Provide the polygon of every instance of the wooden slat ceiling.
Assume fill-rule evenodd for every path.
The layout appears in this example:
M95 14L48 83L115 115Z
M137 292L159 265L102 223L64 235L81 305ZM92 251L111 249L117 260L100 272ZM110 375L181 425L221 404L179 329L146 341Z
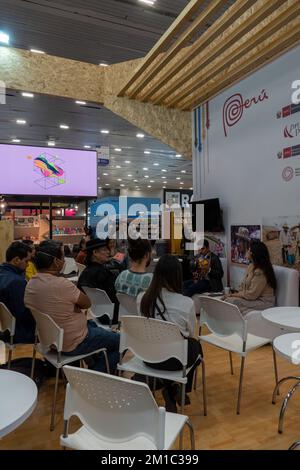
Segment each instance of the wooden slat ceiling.
M175 22L147 55L138 69L120 91L119 96L124 96L145 102L172 107L187 111L205 102L227 88L293 47L300 42L300 0L237 0L224 11L224 2L217 0L208 1L204 10L202 0L192 0ZM202 29L207 22L211 23L210 27ZM182 30L178 36L179 26ZM194 14L193 22L189 21ZM198 7L198 15L194 15Z

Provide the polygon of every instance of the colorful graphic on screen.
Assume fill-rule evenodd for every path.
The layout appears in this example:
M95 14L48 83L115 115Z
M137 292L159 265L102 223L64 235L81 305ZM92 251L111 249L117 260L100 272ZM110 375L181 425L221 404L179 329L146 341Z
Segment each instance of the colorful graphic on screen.
M47 148L0 144L0 168L5 168L5 172L0 170L0 194L62 196L87 197L97 197L97 154L93 151L62 149L58 148L52 149Z

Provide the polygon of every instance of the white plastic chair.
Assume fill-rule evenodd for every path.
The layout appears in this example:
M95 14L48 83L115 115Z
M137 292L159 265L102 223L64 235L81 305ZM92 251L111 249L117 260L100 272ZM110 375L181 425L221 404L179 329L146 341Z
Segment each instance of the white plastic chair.
M9 310L5 305L5 304L0 302L0 332L4 332L8 330L10 334L10 341L9 343L5 343L7 348L9 352L8 357L8 363L7 368L10 369L13 349L14 348L13 341L14 336L15 332L16 320Z
M70 257L65 257L64 262L65 260L64 270L63 268L63 273L64 275L68 275L73 272L76 273L77 273L77 266L74 258Z
M121 321L122 317L125 315L138 315L138 312L136 298L124 293L117 293L116 295L118 299L120 304L119 309L119 321Z
M76 263L78 277L80 276L82 272L86 269L86 266L82 264L75 261L75 265Z
M299 332L282 335L274 339L273 344L273 348L275 353L279 355L291 363L296 363L300 364L299 352L300 340L300 334ZM283 430L284 418L287 407L290 400L294 394L300 387L300 376L293 376L295 375L285 377L278 381L274 389L272 400L272 404L276 404L276 395L278 391L279 393L279 388L284 382L292 380L296 382L291 388L286 395L283 401L279 417L278 429L278 433L282 434Z
M232 360L231 353L235 353L241 356L241 362L238 397L237 408L237 414L240 414L241 398L245 360L246 356L249 352L254 350L269 343L269 339L253 335L247 332L247 322L241 314L237 306L228 303L217 299L206 296L202 296L201 301L202 310L200 319L201 325L205 324L211 332L211 334L198 336L202 344L204 342L225 350L230 353L231 372L233 375ZM276 367L275 357L273 354L275 371Z
M64 372L69 382L67 386L66 393L64 416L64 433L60 439L61 446L79 450L164 450L170 449L185 425L189 426L192 450L195 448L193 428L187 416L166 412L164 407L158 407L148 386L142 383L93 371L66 366ZM77 416L83 424L79 430L72 434L67 433L69 421L72 415Z
M54 394L52 408L50 430L54 430L55 420L55 415L58 386L59 370L65 365L76 361L80 361L94 354L101 353L102 351L105 357L107 371L109 374L109 365L107 357L106 349L102 348L86 354L71 356L63 355L62 352L64 330L58 326L50 316L37 311L31 308L31 310L36 322L36 338L33 350L33 357L31 373L31 378L33 378L34 372L36 352L38 352L49 362L56 368L56 377ZM38 345L38 338L40 343Z
M97 288L93 288L85 286L81 287L90 299L92 304L90 310L93 319L98 326L105 328L106 326L100 323L98 319L105 315L109 317L110 324L107 328L111 328L114 314L114 308L115 304L111 302L110 298L105 291Z
M120 351L120 362L117 370L130 372L167 380L181 384L181 411L182 413L185 400L185 391L187 380L187 375L191 368L187 368L187 363L188 341L182 335L177 324L156 319L150 319L140 316L123 316L122 320L119 353ZM183 365L182 370L174 371L156 370L144 364L144 361L150 363L160 363L172 357L178 359ZM207 415L205 369L204 361L201 357L203 392L204 414ZM134 357L126 362L122 362L123 352L128 349L133 353Z

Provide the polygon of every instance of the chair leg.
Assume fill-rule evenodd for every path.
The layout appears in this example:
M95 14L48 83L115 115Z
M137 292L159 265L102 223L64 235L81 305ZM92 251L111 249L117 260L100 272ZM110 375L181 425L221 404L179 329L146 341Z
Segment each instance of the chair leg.
M231 375L234 375L233 364L232 356L232 352L230 351L229 350L230 365Z
M272 404L276 404L276 398L277 390L279 389L280 385L284 383L285 381L290 380L296 380L297 382L300 381L300 377L296 376L289 376L282 379L278 382L277 383L274 389L272 397Z
M300 446L300 440L299 440L295 442L290 446L291 447L287 450L294 450L298 447Z
M50 427L50 431L53 431L55 426L55 418L56 404L58 387L59 373L59 368L57 368L56 373L56 377L54 394L52 408L51 420Z
M185 396L185 392L186 388L185 384L181 384L181 405L180 410L182 415L184 410ZM179 446L181 450L183 446L183 431L181 431L180 435L180 439Z
M197 386L198 372L198 367L196 367L194 375L194 387L193 387L195 391L197 390Z
M292 387L286 395L281 408L279 419L278 433L282 434L283 430L283 426L284 418L288 403L289 403L289 401L292 397L295 392L300 385L300 381Z
M33 355L32 360L31 375L30 374L31 379L33 379L35 366L36 352L36 350L34 346L33 349Z
M8 358L8 362L7 369L9 370L11 366L12 354L12 348L9 349Z
M191 450L195 450L195 441L194 430L192 425L189 419L188 419L186 423L187 427L188 426L190 434Z
M242 392L243 378L245 361L245 357L242 357L241 364L240 375L239 384L238 399L237 408L237 412L238 416L240 414L241 398Z
M273 357L274 370L275 378L275 386L277 385L278 381L278 372L277 361L276 354L273 348L272 347ZM279 386L277 389L277 395L281 394L280 393L279 390Z
M203 402L204 412L204 416L207 416L207 399L206 382L206 378L205 363L203 357L201 362L202 370L202 379L203 397Z

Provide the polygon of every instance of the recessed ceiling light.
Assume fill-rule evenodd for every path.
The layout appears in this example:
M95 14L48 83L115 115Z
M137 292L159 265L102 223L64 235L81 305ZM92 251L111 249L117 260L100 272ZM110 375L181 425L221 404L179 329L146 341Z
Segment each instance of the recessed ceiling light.
M75 103L79 105L86 105L87 104L86 101L76 100Z
M123 180L121 179L117 179L118 182L119 180L119 182Z
M150 183L155 183L155 181L154 180L150 180Z
M107 67L108 65L109 64L102 62L98 64L100 65L98 66Z
M84 148L89 149L92 147L89 145L84 145Z
M149 175L144 175L144 178L149 178Z
M164 169L160 170L163 172L167 172L168 171Z
M146 187L150 188L153 186L149 185Z
M144 134L140 133L137 133L136 136L137 138L141 138L141 139L145 137Z
M108 176L108 173L103 173L104 176Z
M142 3L144 3L150 5L154 5L154 4L156 0L138 0Z
M123 150L120 148L115 148L114 150L117 152L121 152Z
M60 126L58 126L62 129L69 129L69 126L65 124L60 124Z
M12 142L16 143L20 143L21 141L22 140L18 139L14 138L16 139L12 139Z
M3 31L0 31L0 43L8 45L9 43L9 39L10 39L8 34Z
M181 170L181 173L185 174L186 172L186 170Z
M193 190L193 187L188 188L191 190Z
M124 184L120 184L121 188L122 187L126 186Z
M111 184L107 183L106 182L105 186L109 186Z
M110 131L105 129L104 129L100 131L102 132L100 133L105 134L109 134Z
M21 119L17 119L16 122L17 124L24 125L26 124L26 120Z
M180 154L176 154L175 157L177 158L181 158L183 156Z
M166 189L166 186L163 186L163 189Z
M40 54L45 54L45 52L41 50L37 49L30 49L30 52Z
M132 177L132 174L129 174L126 176L131 177Z
M127 160L125 162L126 164L130 164L132 162Z
M135 180L133 181L137 183L138 181L139 180Z
M34 97L34 94L32 93L26 92L22 92L22 95L23 97L32 98Z
M143 169L144 171L148 171L148 168L144 167Z
M148 154L146 155L151 154L151 152L146 150L145 149L144 154Z
M116 165L116 168L120 169L122 167L120 165Z
M163 179L166 179L166 177L164 176L160 177Z
M152 165L156 166L159 166L159 163L155 163Z
M181 178L180 177L176 177L176 180L180 180Z
M184 183L185 182L180 182L180 185L183 185Z
M102 189L102 187L98 187L98 189Z
M50 146L55 146L55 141L48 141L47 145Z

